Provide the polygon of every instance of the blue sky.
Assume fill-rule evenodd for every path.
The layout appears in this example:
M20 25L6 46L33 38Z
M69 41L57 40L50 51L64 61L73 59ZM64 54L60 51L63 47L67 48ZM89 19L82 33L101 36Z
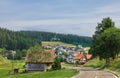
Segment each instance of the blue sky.
M12 30L23 30L40 31L44 31L61 33L70 34L75 34L83 36L91 36L93 35L98 22L99 22L103 19L101 18L110 17L114 21L117 27L120 27L120 0L0 0L0 27L3 27Z

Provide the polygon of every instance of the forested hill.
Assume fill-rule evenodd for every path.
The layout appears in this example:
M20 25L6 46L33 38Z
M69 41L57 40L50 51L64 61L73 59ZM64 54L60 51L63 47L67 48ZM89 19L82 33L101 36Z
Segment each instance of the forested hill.
M17 32L12 31L2 28L0 28L0 48L6 48L8 50L21 49L19 50L24 49L30 48L29 47L34 45L34 44L38 43L35 39L29 38Z
M92 44L92 38L90 37L80 36L69 34L61 34L49 32L35 31L21 31L19 32L26 36L36 39L42 41L47 41L58 40L62 42L73 44L77 45L80 44L84 46L91 46Z

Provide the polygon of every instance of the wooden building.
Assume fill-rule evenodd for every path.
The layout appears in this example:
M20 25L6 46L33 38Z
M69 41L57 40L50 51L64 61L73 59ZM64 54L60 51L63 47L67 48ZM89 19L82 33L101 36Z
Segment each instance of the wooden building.
M54 50L40 50L42 51L38 51L34 52L28 51L26 57L25 62L26 60L26 69L24 70L29 71L48 71L46 70L50 69L51 66L54 61L55 56L54 55L55 51L54 53Z

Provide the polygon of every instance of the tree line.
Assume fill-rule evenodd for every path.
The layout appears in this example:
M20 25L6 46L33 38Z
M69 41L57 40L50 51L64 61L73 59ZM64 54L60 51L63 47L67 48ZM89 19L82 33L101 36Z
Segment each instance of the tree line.
M56 40L63 42L72 44L77 45L90 46L92 45L92 38L91 37L81 36L69 34L61 34L49 32L35 31L20 31L20 33L31 38L33 38L39 41L58 41Z
M0 28L0 48L6 48L8 50L13 50L20 49L18 50L27 49L31 46L36 45L34 44L38 43L38 41L34 39L27 37L23 35L18 32L12 31L2 28Z

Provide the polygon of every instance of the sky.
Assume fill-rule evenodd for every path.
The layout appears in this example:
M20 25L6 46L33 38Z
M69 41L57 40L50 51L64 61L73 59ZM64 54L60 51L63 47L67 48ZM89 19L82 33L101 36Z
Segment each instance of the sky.
M120 0L0 0L0 27L5 28L16 31L24 30L37 31L43 31L60 33L69 34L74 34L82 36L91 36L94 34L97 23L100 23L103 18L110 17L115 23L116 27L119 27L120 29Z

